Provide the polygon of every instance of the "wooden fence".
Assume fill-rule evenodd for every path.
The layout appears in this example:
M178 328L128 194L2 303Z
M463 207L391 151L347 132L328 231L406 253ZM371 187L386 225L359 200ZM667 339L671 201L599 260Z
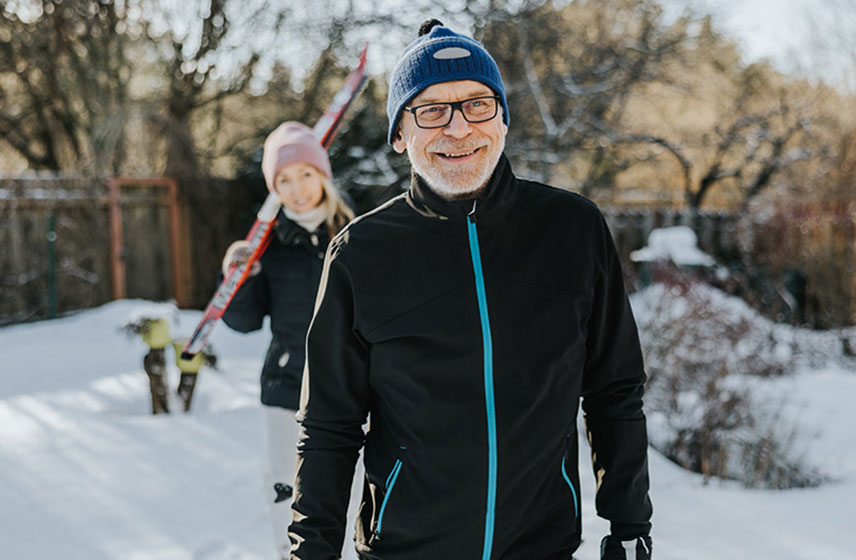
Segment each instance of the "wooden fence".
M202 307L214 291L220 258L230 242L246 233L253 217L253 192L239 184L205 178L182 187L196 196L183 204L174 183L167 179L110 179L102 181L78 177L42 176L11 178L0 176L0 324L53 316L66 311L92 307L120 297L160 300L175 299L181 307ZM776 267L763 264L762 259L776 253L804 278L804 310L830 317L819 322L801 318L800 322L838 324L856 320L856 279L852 264L856 250L856 210L821 212L813 206L808 215L790 210L777 220L782 230L770 230L770 224L750 224L740 235L744 244L754 235L763 237L771 247L751 250L753 272L768 285L775 284ZM746 248L740 246L738 223L737 214L656 209L603 208L604 213L623 261L631 272L629 253L646 245L649 233L656 228L685 224L697 233L700 248L721 262L747 260ZM840 316L815 312L811 309L840 309ZM791 238L787 249L775 245Z
M113 179L105 181L81 177L39 175L30 177L0 178L0 324L53 316L67 311L95 306L117 298L125 297L158 300L175 299L181 304L187 289L185 279L176 265L182 246L180 211L174 184L162 179Z
M180 203L175 183L165 178L145 179L114 178L103 180L79 177L41 175L15 178L0 178L0 314L0 324L53 316L64 311L86 308L124 297L157 300L175 299L181 305L199 305L213 289L209 284L216 273L216 265L188 256L190 243L205 232L191 235L190 218L202 222L197 213L187 213ZM675 212L669 210L633 211L606 209L605 213L622 256L646 244L651 229L671 225L688 225L698 232L701 248L717 255L734 250L733 217L724 214ZM211 247L213 262L220 258L222 247ZM228 220L225 215L211 216L219 221ZM214 244L222 245L228 241L224 239ZM233 225L231 230L247 226Z
M672 226L688 226L696 233L700 249L721 259L729 259L738 252L737 223L738 216L732 213L666 209L639 209L601 208L605 217L622 260L626 262L630 252L647 245L648 236L654 229Z

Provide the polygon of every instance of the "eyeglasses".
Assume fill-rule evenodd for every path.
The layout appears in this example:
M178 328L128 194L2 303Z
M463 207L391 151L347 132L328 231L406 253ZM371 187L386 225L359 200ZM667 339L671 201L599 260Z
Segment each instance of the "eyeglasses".
M414 117L417 126L424 129L443 128L451 122L455 109L459 110L467 122L474 123L489 121L497 115L499 96L483 96L455 102L432 103L411 107L404 107L404 110L409 111Z

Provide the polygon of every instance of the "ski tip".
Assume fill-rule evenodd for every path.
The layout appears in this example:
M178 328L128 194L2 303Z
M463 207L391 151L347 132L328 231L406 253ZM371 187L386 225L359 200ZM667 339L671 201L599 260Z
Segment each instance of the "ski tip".
M359 58L361 67L365 65L368 47L369 47L369 43L367 41L361 53Z
M181 354L181 359L184 360L191 360L194 358L195 354L187 351L183 351Z

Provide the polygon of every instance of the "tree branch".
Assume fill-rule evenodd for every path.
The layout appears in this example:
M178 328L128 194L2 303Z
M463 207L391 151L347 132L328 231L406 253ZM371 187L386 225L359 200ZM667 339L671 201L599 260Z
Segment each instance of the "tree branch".
M538 76L532 63L527 34L525 30L525 26L518 21L514 26L517 31L524 69L527 82L532 92L542 120L549 138L558 138L559 131L555 121L551 114L545 97L541 88Z

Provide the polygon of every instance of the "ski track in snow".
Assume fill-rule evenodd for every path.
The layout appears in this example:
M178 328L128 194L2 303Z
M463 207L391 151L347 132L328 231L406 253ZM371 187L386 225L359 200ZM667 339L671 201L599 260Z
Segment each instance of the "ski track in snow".
M57 320L0 328L0 557L12 559L81 559L247 560L275 558L272 534L261 488L262 446L258 375L268 338L266 331L242 336L219 324L211 338L220 361L218 370L202 369L190 413L151 416L147 378L141 364L147 349L139 339L128 339L117 327L146 302L120 301ZM785 559L852 558L853 504L856 500L856 411L851 402L856 392L856 373L831 366L823 370L803 370L756 387L782 408L782 415L795 425L798 443L810 459L832 478L830 483L814 489L780 491L748 490L734 482L703 482L700 476L679 469L652 449L649 454L653 498L655 558L659 560ZM599 539L608 531L608 524L594 514L594 485L587 443L581 438L580 471L584 542L575 558L596 560ZM190 333L201 313L183 310L171 328L175 336ZM356 559L351 544L355 501L361 489L355 484L343 558ZM169 385L173 393L178 382L178 369L169 366Z

